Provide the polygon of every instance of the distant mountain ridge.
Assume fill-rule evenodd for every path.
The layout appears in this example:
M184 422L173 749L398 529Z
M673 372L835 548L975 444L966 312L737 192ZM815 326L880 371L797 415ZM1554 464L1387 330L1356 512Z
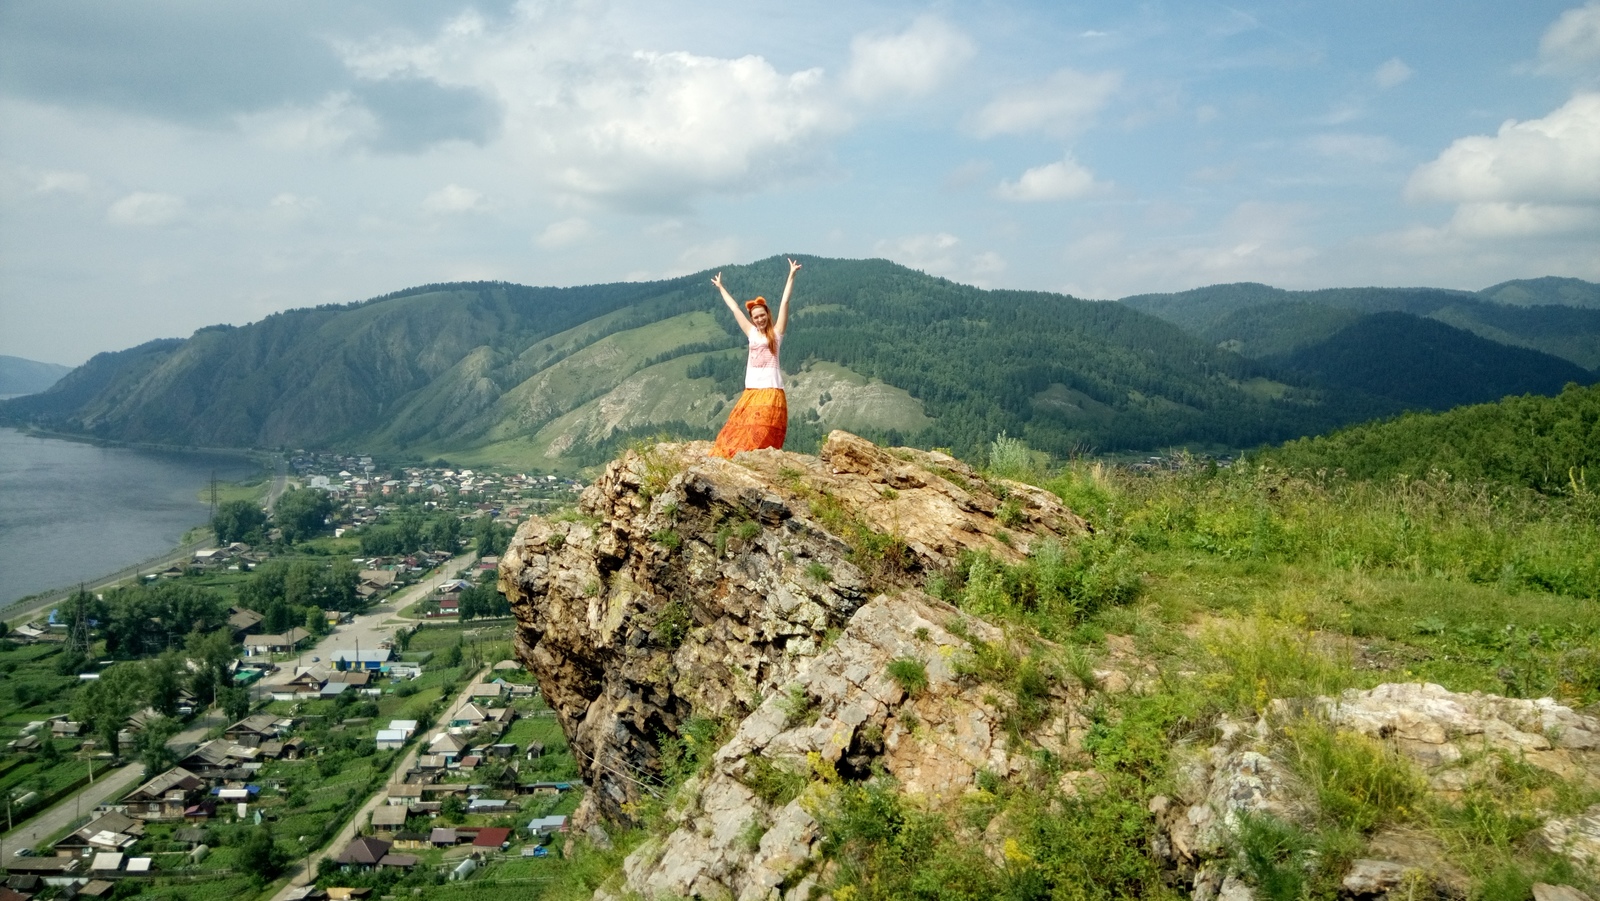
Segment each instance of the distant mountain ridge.
M0 403L0 419L119 440L209 446L339 448L415 458L567 470L608 460L621 443L646 436L711 437L743 383L743 344L708 282L709 271L661 281L548 289L492 282L425 285L352 304L286 311L240 327L221 326L96 357L45 393ZM791 414L790 448L810 449L831 428L845 428L878 440L948 447L971 457L1002 431L1052 452L1160 448L1180 444L1239 448L1283 440L1401 411L1408 402L1331 383L1276 361L1250 359L1125 303L1093 302L1042 292L984 291L882 261L804 257L784 359ZM721 270L736 296L774 295L784 279L782 257ZM1325 340L1349 317L1321 314ZM1244 286L1270 303L1285 293L1263 286ZM1235 303L1212 319L1248 308Z
M1600 285L1576 279L1547 277L1504 282L1478 292L1430 288L1342 288L1292 292L1254 283L1215 285L1179 293L1137 295L1124 298L1120 302L1171 322L1196 335L1252 357L1286 353L1300 346L1323 340L1361 314L1400 312L1440 321L1498 343L1522 347L1560 357L1588 370L1600 369ZM1289 316L1286 306L1303 312Z
M0 396L33 394L47 389L73 370L71 367L0 354Z

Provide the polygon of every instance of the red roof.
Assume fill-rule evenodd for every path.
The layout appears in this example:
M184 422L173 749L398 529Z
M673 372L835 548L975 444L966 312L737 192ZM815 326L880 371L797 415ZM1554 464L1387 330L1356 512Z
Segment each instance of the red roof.
M472 845L476 847L487 847L498 848L508 840L512 831L509 827L489 827L481 830Z

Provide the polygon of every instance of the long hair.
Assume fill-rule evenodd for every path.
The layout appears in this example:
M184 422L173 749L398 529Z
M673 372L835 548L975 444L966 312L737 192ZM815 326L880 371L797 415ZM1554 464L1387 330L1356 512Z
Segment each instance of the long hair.
M768 343L768 347L774 354L778 353L778 342L775 331L775 320L763 296L759 296L753 300L746 302L747 311L753 314L754 307L759 306L768 311L768 322L761 330Z

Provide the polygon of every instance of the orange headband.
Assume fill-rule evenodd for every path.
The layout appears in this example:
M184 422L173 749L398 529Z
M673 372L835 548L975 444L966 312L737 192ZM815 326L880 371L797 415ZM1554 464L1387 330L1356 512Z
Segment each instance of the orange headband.
M763 296L758 296L758 297L745 303L748 312L753 313L754 308L757 306L768 307L767 302Z

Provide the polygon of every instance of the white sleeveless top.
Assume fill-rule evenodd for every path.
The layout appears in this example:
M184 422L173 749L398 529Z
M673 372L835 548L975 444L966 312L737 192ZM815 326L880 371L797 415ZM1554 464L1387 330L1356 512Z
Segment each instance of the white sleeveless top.
M745 381L745 389L783 389L783 382L776 349L769 347L765 336L759 328L751 328L747 334L749 351ZM778 344L781 349L782 339L779 335Z

